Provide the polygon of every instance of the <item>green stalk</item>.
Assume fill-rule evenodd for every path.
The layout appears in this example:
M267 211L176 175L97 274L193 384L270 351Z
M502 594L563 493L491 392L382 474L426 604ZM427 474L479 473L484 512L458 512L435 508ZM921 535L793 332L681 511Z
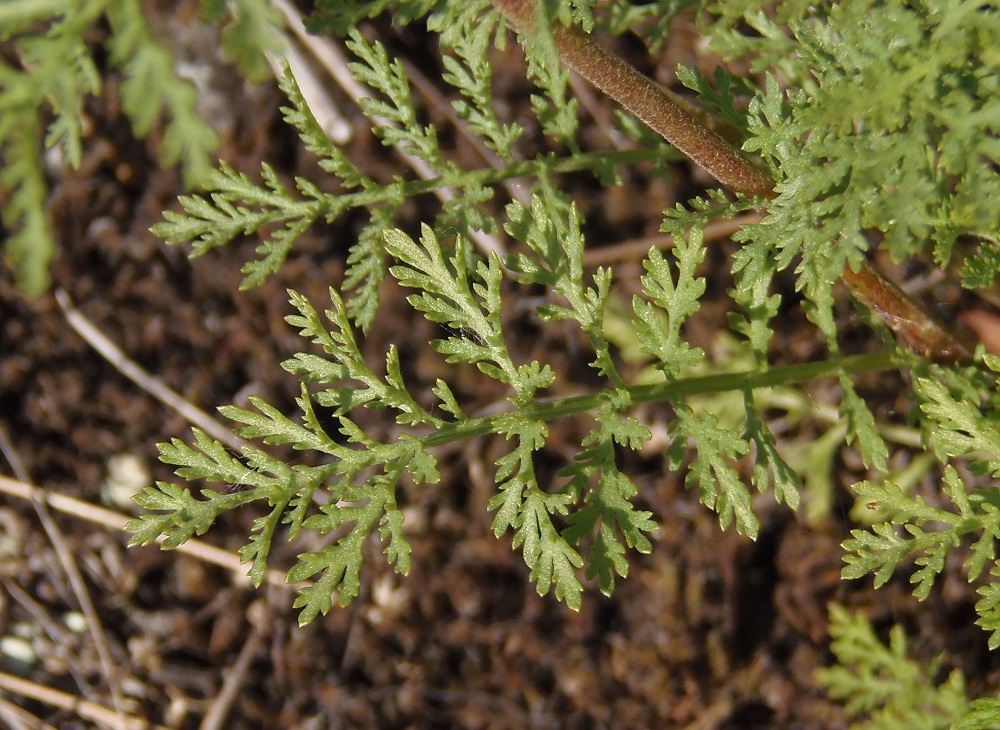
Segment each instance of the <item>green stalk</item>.
M671 402L689 396L734 391L745 391L768 387L806 383L820 378L899 369L905 359L894 353L882 352L874 354L834 357L823 361L688 378L664 383L628 386L622 389L629 394L632 404L660 401ZM603 393L599 393L535 402L518 410L517 413L530 420L547 422L582 413L599 410L603 404ZM503 426L514 411L473 419L459 423L443 425L440 430L422 439L424 448L431 448L474 437L503 432Z
M66 14L67 8L67 0L5 0L0 6L0 24L17 22L26 24L33 21L40 20L49 16Z
M373 190L329 196L336 199L341 209L346 209L372 205L432 192L442 187L488 186L523 177L536 177L543 172L558 174L591 170L603 164L620 165L663 159L663 150L639 149L580 153L567 157L543 157L515 162L505 167L495 168L490 167L461 172L450 176L397 182Z
M607 164L614 166L663 159L663 151L652 148L582 153L567 157L544 157L516 162L501 168L484 168L462 172L446 177L399 181L370 189L338 194L325 194L316 201L304 201L291 206L273 205L273 212L269 211L260 213L261 222L280 222L303 219L313 221L324 216L332 218L350 209L382 205L428 193L447 186L460 187L496 185L505 181L525 177L536 177L543 172L558 174L586 171ZM154 234L167 237L162 221L151 228ZM242 229L245 224L238 224L237 228Z

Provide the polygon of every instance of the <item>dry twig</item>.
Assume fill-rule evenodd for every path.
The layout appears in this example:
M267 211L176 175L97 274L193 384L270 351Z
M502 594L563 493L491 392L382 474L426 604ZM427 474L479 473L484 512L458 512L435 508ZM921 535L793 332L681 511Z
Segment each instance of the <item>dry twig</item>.
M584 250L583 262L586 267L596 267L626 260L638 260L644 258L652 247L665 251L673 246L674 238L671 234L661 234L621 242L617 244ZM704 242L726 239L744 225L758 222L763 217L758 213L748 213L729 220L714 220L704 228Z
M93 640L118 719L118 726L125 728L125 717L122 698L117 675L106 635L75 559L62 532L53 518L43 497L36 488L29 487L30 498L45 532L51 542L78 604L85 618L88 630ZM0 446L15 473L25 484L30 478L7 434L6 428L0 422Z
M38 718L32 715L25 710L5 700L0 699L0 720L7 722L11 730L57 730L52 726L43 722Z
M84 502L62 494L46 492L25 482L12 479L0 475L0 493L26 500L39 499L56 511L86 520L122 533L129 518L119 513ZM241 563L238 555L193 538L174 549L178 552L186 554L201 560L221 567L239 576L245 576L245 566ZM288 587L284 574L274 568L265 572L265 582L276 587Z
M121 728L125 730L171 730L162 725L152 724L144 719L129 715L120 716L113 710L93 702L81 699L73 695L12 675L0 672L0 688L10 693L26 697L75 714L82 719L108 726Z
M209 415L186 400L179 394L133 361L114 343L79 311L72 304L67 293L60 288L54 295L67 321L74 331L121 373L147 393L218 441L235 450L241 450L245 442L223 426Z
M223 730L226 716L241 688L243 681L251 663L263 646L265 631L262 626L254 626L249 638L241 649L233 666L227 670L221 688L212 702L200 725L198 730Z

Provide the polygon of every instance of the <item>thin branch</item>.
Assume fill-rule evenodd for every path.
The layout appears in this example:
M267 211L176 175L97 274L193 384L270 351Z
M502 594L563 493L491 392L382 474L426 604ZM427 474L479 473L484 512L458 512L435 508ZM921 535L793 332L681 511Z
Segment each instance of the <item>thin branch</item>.
M644 258L652 247L662 251L672 248L674 244L674 237L669 234L658 234L591 249L586 249L583 254L583 264L588 267L606 265L625 260L635 260ZM703 236L704 243L727 239L744 225L756 223L762 219L762 215L757 213L748 213L728 220L715 220L706 225Z
M11 730L57 730L54 727L40 720L40 719L14 704L0 698L0 720L7 722Z
M47 504L37 489L30 489L30 498L45 532L54 548L60 564L68 580L79 607L85 618L87 627L95 646L117 716L119 727L125 728L125 716L119 683L107 638L80 570L63 534L52 516ZM29 477L12 444L8 437L6 429L0 422L0 444L12 467L21 479L27 482Z
M0 577L0 583L7 592L10 598L20 606L48 636L56 645L70 640L70 630L54 620L49 614L47 608L38 602L35 598L9 577Z
M220 730L225 727L226 717L234 701L242 688L243 682L253 660L261 650L266 631L261 626L254 626L248 639L241 649L234 664L225 671L225 676L221 688L212 702L208 711L204 716L198 730Z
M792 385L810 382L823 378L900 369L907 364L907 359L894 352L883 351L877 353L846 356L836 356L826 360L686 378L674 381L626 386L630 402L634 405L651 402L669 402L695 395L715 394L727 391L745 391L782 385ZM582 413L598 411L607 393L597 392L589 394L537 401L519 410L525 419L549 422ZM456 423L445 424L438 430L422 439L423 448L430 449L449 443L500 432L502 428L499 424L510 416L508 412L500 412Z
M124 716L123 724L119 722L115 711L96 703L81 699L73 695L9 674L0 672L0 688L7 692L32 699L74 714L82 719L108 726L120 727L124 730L171 730L165 726L150 723L144 719L133 716Z
M972 350L897 286L886 278L877 268L865 260L856 272L848 266L842 276L843 282L854 296L912 349L937 362L948 363L971 362Z
M0 475L0 493L9 495L28 501L39 499L56 511L94 523L124 534L125 526L129 518L119 513L89 504L58 493L49 493L28 483ZM240 562L239 556L196 539L191 539L175 548L177 552L186 554L201 560L222 567L245 580L246 565ZM268 569L264 576L266 582L277 587L288 588L284 573L274 569Z

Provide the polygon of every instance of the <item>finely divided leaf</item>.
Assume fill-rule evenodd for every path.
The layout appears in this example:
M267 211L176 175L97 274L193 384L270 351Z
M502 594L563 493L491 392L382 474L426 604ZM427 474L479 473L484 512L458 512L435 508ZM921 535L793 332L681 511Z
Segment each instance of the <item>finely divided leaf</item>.
M976 622L982 628L991 632L988 644L991 650L1000 647L1000 581L996 580L977 589L977 593L982 597L976 602L975 610L979 616ZM1000 564L994 562L990 574L992 578L996 579L1000 578Z
M754 485L762 492L767 490L769 486L773 488L776 501L785 503L793 510L798 510L802 480L798 473L787 463L778 451L776 439L761 414L751 390L744 394L746 416L744 436L745 441L753 443L756 451L756 459L753 469L752 477Z
M726 529L735 516L737 531L755 540L759 529L759 523L751 508L751 495L732 462L748 453L749 447L746 441L735 434L719 427L717 417L713 414L704 412L697 414L685 404L676 404L677 420L671 425L671 432L675 440L675 457L683 452L683 447L690 445L694 450L694 456L685 479L686 486L698 486L701 502L718 513L720 525Z
M581 604L582 585L576 575L575 569L583 566L583 559L553 525L551 515L556 514L565 515L571 499L564 493L548 494L539 487L534 469L533 454L544 445L547 429L543 423L513 417L501 426L507 434L517 440L514 450L497 461L496 479L499 487L498 493L489 501L488 509L498 511L493 523L494 534L500 538L509 528L515 531L512 548L521 548L526 565L531 569L530 579L535 582L538 594L545 596L554 585L556 598L566 601L568 607L578 610Z
M748 133L747 113L738 110L735 106L737 96L753 97L759 91L746 79L736 76L719 66L715 67L714 76L715 88L697 67L690 67L680 64L676 68L677 79L685 86L698 94L699 99L715 107L716 115L726 122L745 137Z
M856 728L887 729L919 728L946 730L968 712L969 704L966 698L964 678L959 670L951 671L943 681L939 680L941 658L936 658L927 668L908 657L906 637L901 626L895 625L890 633L888 647L879 639L868 620L861 616L853 616L836 604L830 604L832 648L837 660L836 666L818 670L815 678L831 698L843 701L849 716L866 716L866 721L851 726Z
M923 401L920 407L924 414L936 425L932 437L932 443L938 458L943 461L949 458L975 454L981 471L995 475L1000 474L1000 431L996 419L983 413L979 403L975 403L966 395L957 397L951 393L945 384L929 377L916 377L914 381L914 389Z
M876 429L874 416L863 400L858 395L849 377L842 375L840 381L843 391L840 407L842 413L847 419L849 440L857 444L860 450L864 464L883 472L887 471L888 448Z
M700 299L705 291L705 279L694 274L698 266L704 259L703 232L700 228L693 228L688 239L678 238L673 253L677 268L676 279L662 254L655 248L651 249L643 263L646 273L641 279L644 294L650 301L645 301L636 295L632 300L636 317L633 322L643 352L655 358L657 368L663 371L668 380L675 378L684 370L700 363L705 353L699 348L692 348L680 335L685 320L700 309Z
M556 598L564 601L574 611L581 607L582 586L574 570L583 566L583 559L558 532L551 521L551 513L566 513L565 499L557 495L547 495L536 489L531 491L524 500L519 516L520 524L515 533L513 547L522 547L525 562L531 570L529 579L535 582L538 595L546 595L554 585Z

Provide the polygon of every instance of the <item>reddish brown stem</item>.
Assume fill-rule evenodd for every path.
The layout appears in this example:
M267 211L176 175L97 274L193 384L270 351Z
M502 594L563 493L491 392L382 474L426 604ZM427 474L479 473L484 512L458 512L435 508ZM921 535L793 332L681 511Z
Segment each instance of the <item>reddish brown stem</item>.
M937 362L950 363L970 362L972 358L970 349L911 298L883 275L872 265L865 261L859 271L855 272L848 265L842 276L842 280L852 294L912 349Z
M686 109L667 91L618 57L609 52L577 27L556 26L553 30L553 39L561 58L566 65L635 115L714 177L729 190L750 195L773 197L774 182L768 174L754 165ZM494 0L494 4L518 31L527 34L534 28L537 6L534 0Z
M767 172L753 164L688 110L666 90L608 51L577 27L556 26L553 30L553 40L564 63L635 115L733 192L775 198L774 181ZM858 273L846 268L842 280L849 291L913 349L935 361L952 363L971 361L969 348L869 263L865 262ZM536 25L537 0L491 0L517 32L529 34Z

